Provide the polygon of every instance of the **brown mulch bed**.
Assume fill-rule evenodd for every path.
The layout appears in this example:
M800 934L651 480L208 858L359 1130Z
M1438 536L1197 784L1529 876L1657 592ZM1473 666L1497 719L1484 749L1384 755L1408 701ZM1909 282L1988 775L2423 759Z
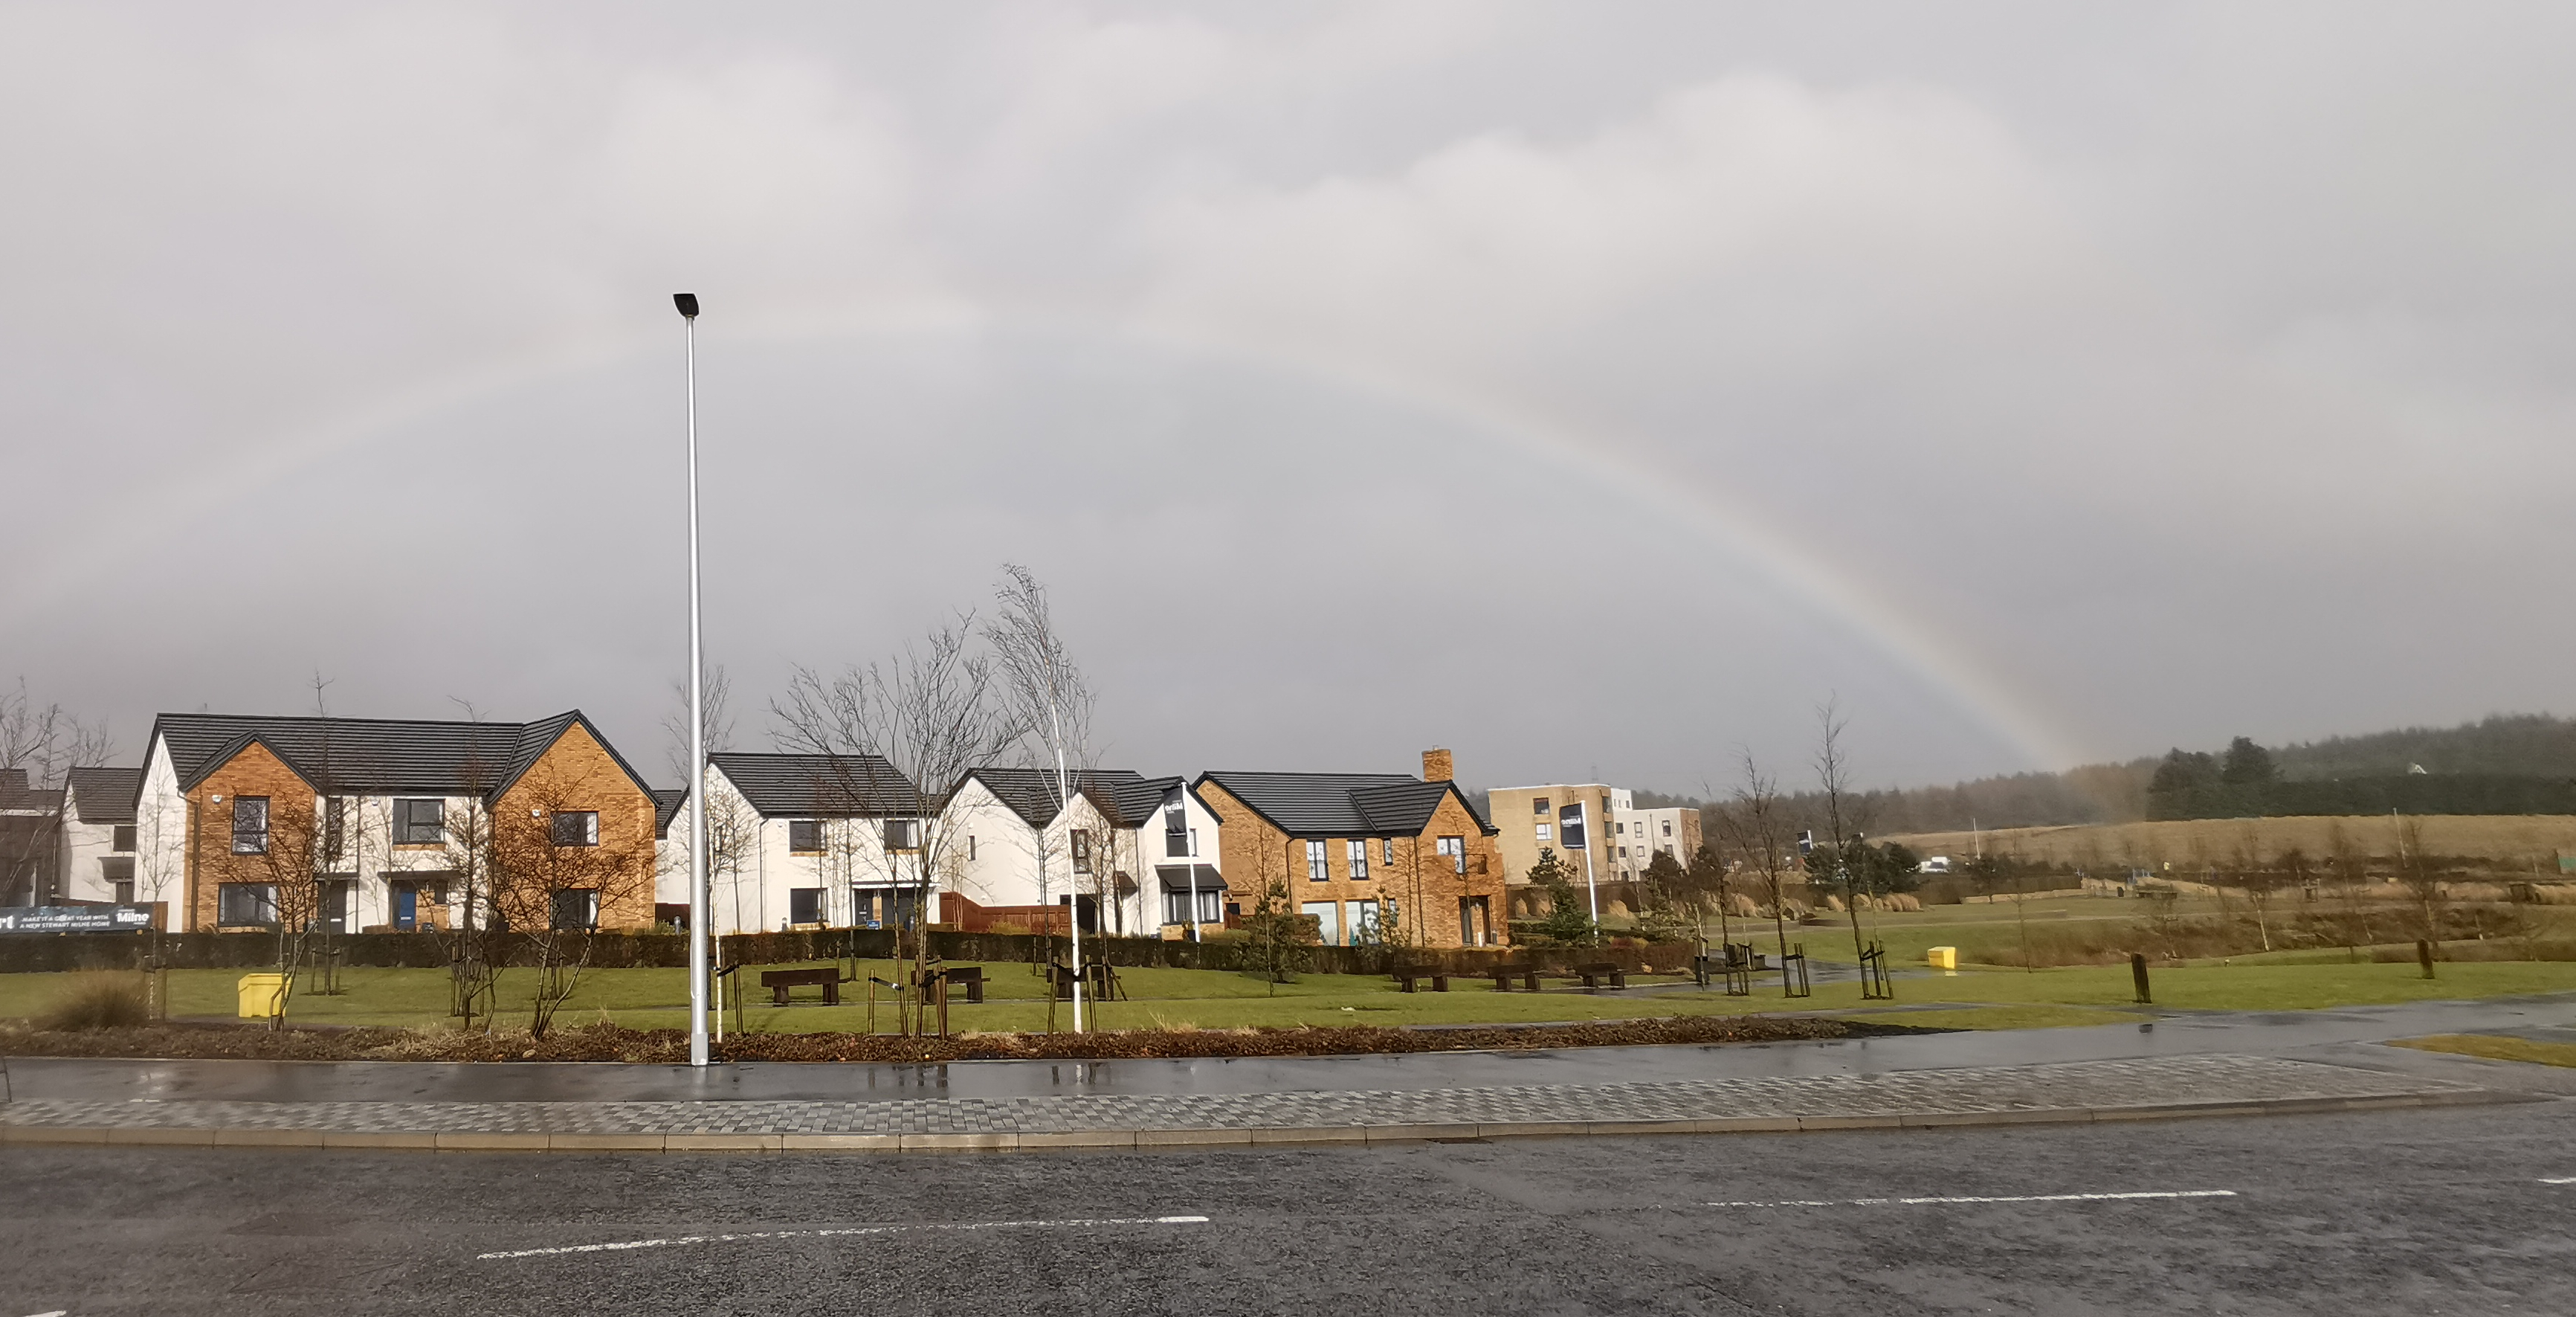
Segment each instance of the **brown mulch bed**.
M842 1033L756 1033L730 1036L716 1051L721 1061L822 1062L939 1062L996 1059L1086 1059L1332 1055L1814 1040L1939 1031L1902 1026L1826 1019L1702 1016L1537 1026L1422 1030L1369 1026L960 1035L945 1039ZM395 1028L288 1029L276 1032L254 1026L168 1024L145 1028L64 1032L0 1025L0 1055L201 1059L460 1061L588 1061L677 1064L687 1060L687 1036L680 1030L630 1030L607 1024L557 1029L541 1040L526 1035L415 1031Z

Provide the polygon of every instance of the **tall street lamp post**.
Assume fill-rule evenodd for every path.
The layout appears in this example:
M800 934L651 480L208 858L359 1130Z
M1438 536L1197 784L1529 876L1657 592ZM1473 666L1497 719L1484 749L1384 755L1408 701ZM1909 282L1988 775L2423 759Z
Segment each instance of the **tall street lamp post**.
M689 967L690 971L690 1065L702 1069L710 1063L707 1002L709 955L708 851L703 796L705 763L699 561L698 475L694 369L694 325L700 309L695 293L675 293L674 304L684 320L687 372L689 609L689 781L686 785L690 807Z

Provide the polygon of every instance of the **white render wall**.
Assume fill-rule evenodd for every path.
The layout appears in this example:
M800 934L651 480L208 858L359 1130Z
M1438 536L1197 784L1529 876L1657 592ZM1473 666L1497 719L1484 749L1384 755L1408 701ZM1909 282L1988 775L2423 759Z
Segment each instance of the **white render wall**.
M704 782L710 848L709 863L710 930L717 935L781 930L789 926L793 890L820 889L822 922L835 928L853 925L857 912L853 889L912 888L919 883L919 857L908 853L889 856L883 845L883 818L822 818L824 847L818 855L792 851L790 824L806 815L763 817L716 765L710 764ZM662 862L656 884L657 902L684 904L688 901L690 812L684 803L656 851ZM936 923L941 916L935 889L925 919Z
M970 780L951 796L941 825L948 833L947 887L987 907L1053 905L1075 889L1069 835L1076 828L1086 829L1094 839L1094 866L1105 872L1126 871L1139 884L1137 892L1100 901L1099 919L1102 930L1132 935L1153 931L1154 905L1151 873L1140 871L1139 862L1154 852L1141 849L1140 829L1114 829L1089 797L1079 795L1042 828L1034 828L979 780ZM1079 888L1085 895L1102 896L1098 874L1085 874ZM1153 848L1160 850L1159 820L1154 822ZM1141 861L1150 870L1150 857Z

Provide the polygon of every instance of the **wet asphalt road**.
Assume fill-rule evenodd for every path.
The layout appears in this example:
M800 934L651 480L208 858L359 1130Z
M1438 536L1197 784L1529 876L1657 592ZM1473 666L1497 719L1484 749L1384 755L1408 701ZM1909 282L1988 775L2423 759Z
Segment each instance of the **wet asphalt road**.
M2576 1195L2576 1150L2576 1103L2553 1100L2503 1106L2345 1115L1922 1132L1553 1140L1132 1154L698 1156L330 1153L299 1151L0 1148L0 1317L45 1313L1302 1313L2562 1313L2576 1310ZM2224 1192L2234 1195L2002 1202L1854 1202L1911 1197Z

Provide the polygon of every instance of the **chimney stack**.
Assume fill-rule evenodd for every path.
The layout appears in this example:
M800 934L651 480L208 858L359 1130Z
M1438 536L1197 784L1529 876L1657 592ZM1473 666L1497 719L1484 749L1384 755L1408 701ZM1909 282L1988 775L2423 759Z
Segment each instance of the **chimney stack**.
M1447 782L1453 779L1452 753L1446 749L1424 750L1422 757L1422 775L1426 782Z

